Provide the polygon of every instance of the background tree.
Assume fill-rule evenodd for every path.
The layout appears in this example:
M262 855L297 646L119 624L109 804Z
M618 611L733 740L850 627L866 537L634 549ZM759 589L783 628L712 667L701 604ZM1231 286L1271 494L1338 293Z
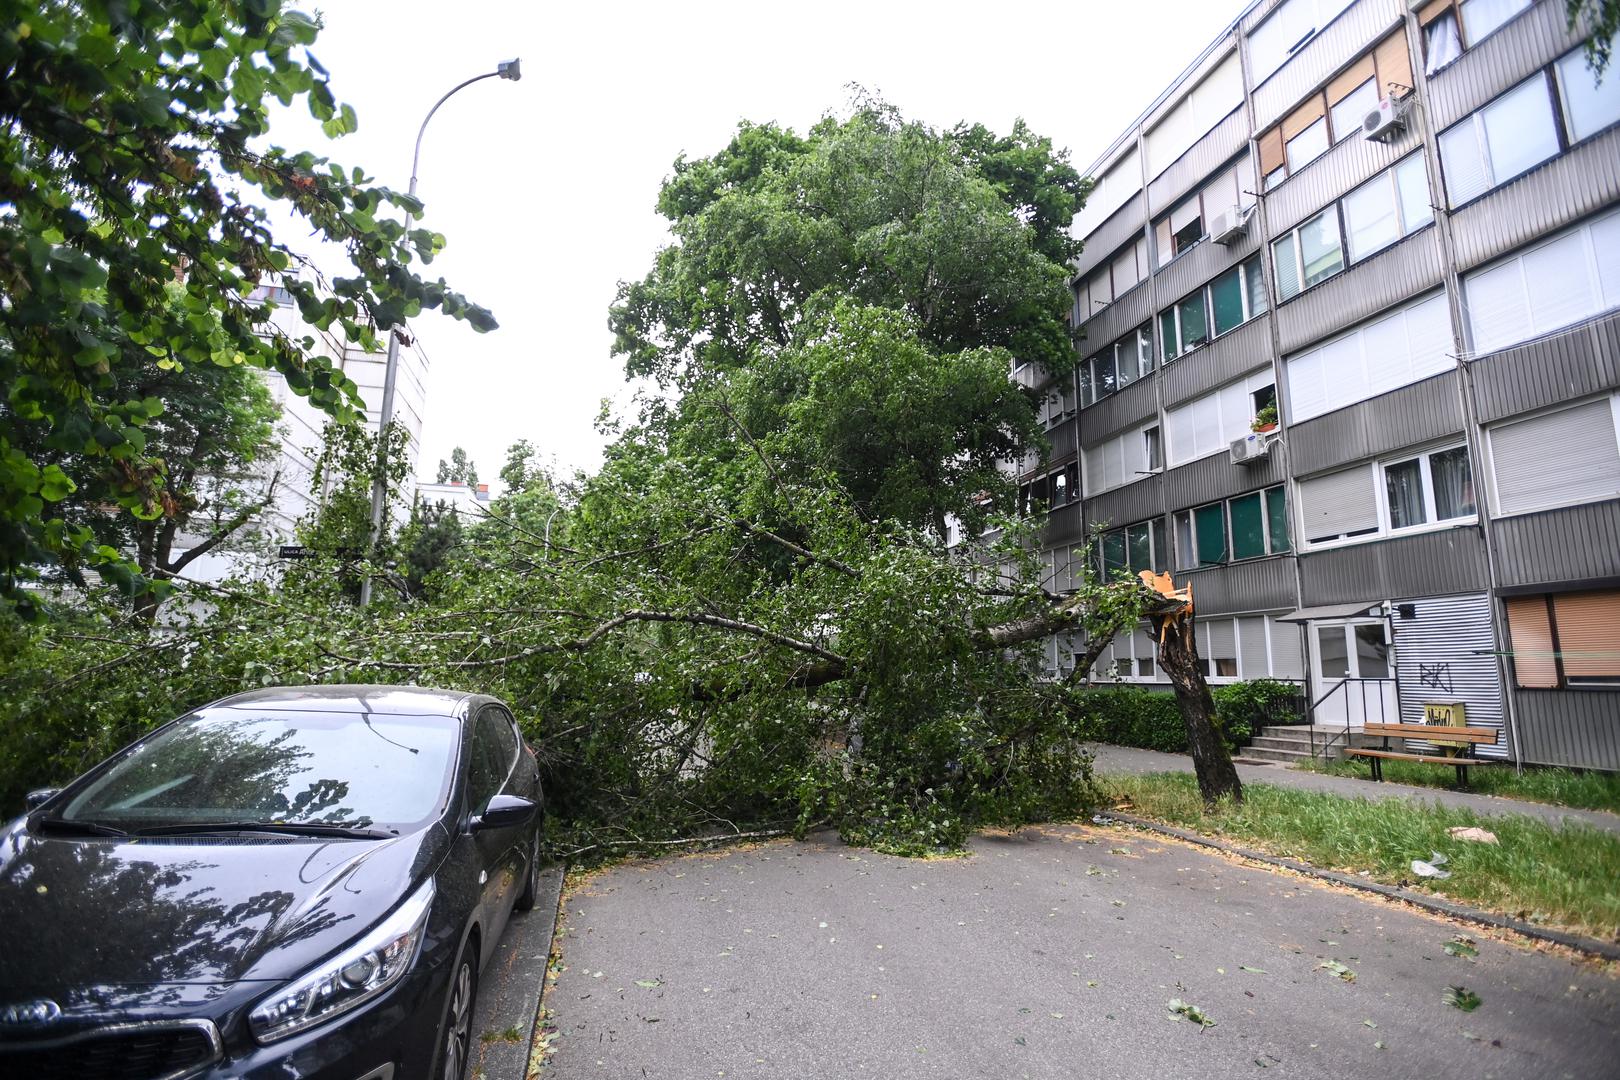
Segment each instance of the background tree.
M476 467L462 448L458 446L452 450L451 457L448 462L443 459L439 461L436 479L436 483L443 484L456 482L464 484L471 488L477 488L478 478Z
M9 391L0 415L0 597L29 611L33 601L21 587L40 565L78 559L135 592L143 588L118 550L54 511L77 483L59 467L30 455L17 425L43 422L55 432L58 452L75 453L125 472L129 483L116 499L122 511L152 519L164 514L159 467L146 450L146 432L161 402L118 397L120 382L154 360L184 374L210 362L279 370L292 389L342 421L358 418L360 401L353 381L285 333L261 333L270 304L248 299L265 274L291 270L303 260L272 233L266 202L290 209L312 233L344 251L353 273L323 284L313 274L283 279L306 322L372 350L381 332L426 309L438 309L486 331L495 321L444 284L419 278L411 265L428 262L443 246L442 236L414 225L422 204L313 154L269 145L269 101L304 101L330 137L355 130L355 112L335 100L324 70L310 53L319 23L275 0L168 0L136 4L98 0L0 0L0 258L0 381ZM177 280L183 289L178 304L168 294Z
M1587 34L1585 45L1587 60L1600 82L1604 76L1611 62L1616 43L1620 38L1620 0L1565 0L1568 25L1572 31L1584 30Z
M445 568L449 560L463 544L464 527L455 507L443 501L429 502L418 497L413 504L411 518L400 534L401 573L410 596L421 597L430 589L433 576Z

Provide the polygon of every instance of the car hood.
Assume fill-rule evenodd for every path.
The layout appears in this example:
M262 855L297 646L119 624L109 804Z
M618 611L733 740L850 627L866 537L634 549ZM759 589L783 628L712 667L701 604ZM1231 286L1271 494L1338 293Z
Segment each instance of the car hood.
M437 823L416 833L379 841L256 837L86 838L31 835L21 818L0 833L0 991L87 989L97 986L212 984L288 978L366 930L412 890L441 858L448 837Z

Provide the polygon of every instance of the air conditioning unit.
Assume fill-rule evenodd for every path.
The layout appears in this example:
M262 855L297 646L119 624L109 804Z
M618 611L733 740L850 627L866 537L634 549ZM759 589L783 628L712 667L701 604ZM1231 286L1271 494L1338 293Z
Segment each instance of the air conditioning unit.
M1239 240L1246 234L1248 214L1238 207L1234 207L1215 216L1211 222L1210 235L1215 242L1227 247Z
M1267 433L1253 433L1232 441L1229 445L1229 458L1233 464L1246 465L1267 458L1274 439Z
M1377 108L1366 113L1362 122L1363 135L1367 140L1388 143L1405 130L1407 113L1409 106L1409 99L1382 98L1379 102Z

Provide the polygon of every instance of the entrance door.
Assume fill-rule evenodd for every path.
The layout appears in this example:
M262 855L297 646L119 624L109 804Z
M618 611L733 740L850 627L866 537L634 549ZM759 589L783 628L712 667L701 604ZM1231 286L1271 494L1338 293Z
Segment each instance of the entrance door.
M1382 618L1313 622L1311 635L1313 695L1316 723L1357 728L1366 723L1399 722L1399 713L1387 624Z

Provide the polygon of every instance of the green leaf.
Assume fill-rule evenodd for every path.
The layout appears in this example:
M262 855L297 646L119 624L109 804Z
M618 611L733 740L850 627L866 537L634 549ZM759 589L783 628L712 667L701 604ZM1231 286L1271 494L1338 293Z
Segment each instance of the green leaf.
M1482 1004L1482 1000L1479 995L1461 986L1448 986L1442 997L1442 1003L1457 1008L1464 1012L1472 1012Z
M646 988L656 988L662 985L661 980L655 979L640 979L636 981L636 985Z
M47 465L42 474L39 493L44 500L53 502L60 501L77 490L77 485L62 470L58 465Z
M1444 951L1449 955L1460 958L1471 959L1478 955L1478 951L1472 939L1459 935L1443 945Z

